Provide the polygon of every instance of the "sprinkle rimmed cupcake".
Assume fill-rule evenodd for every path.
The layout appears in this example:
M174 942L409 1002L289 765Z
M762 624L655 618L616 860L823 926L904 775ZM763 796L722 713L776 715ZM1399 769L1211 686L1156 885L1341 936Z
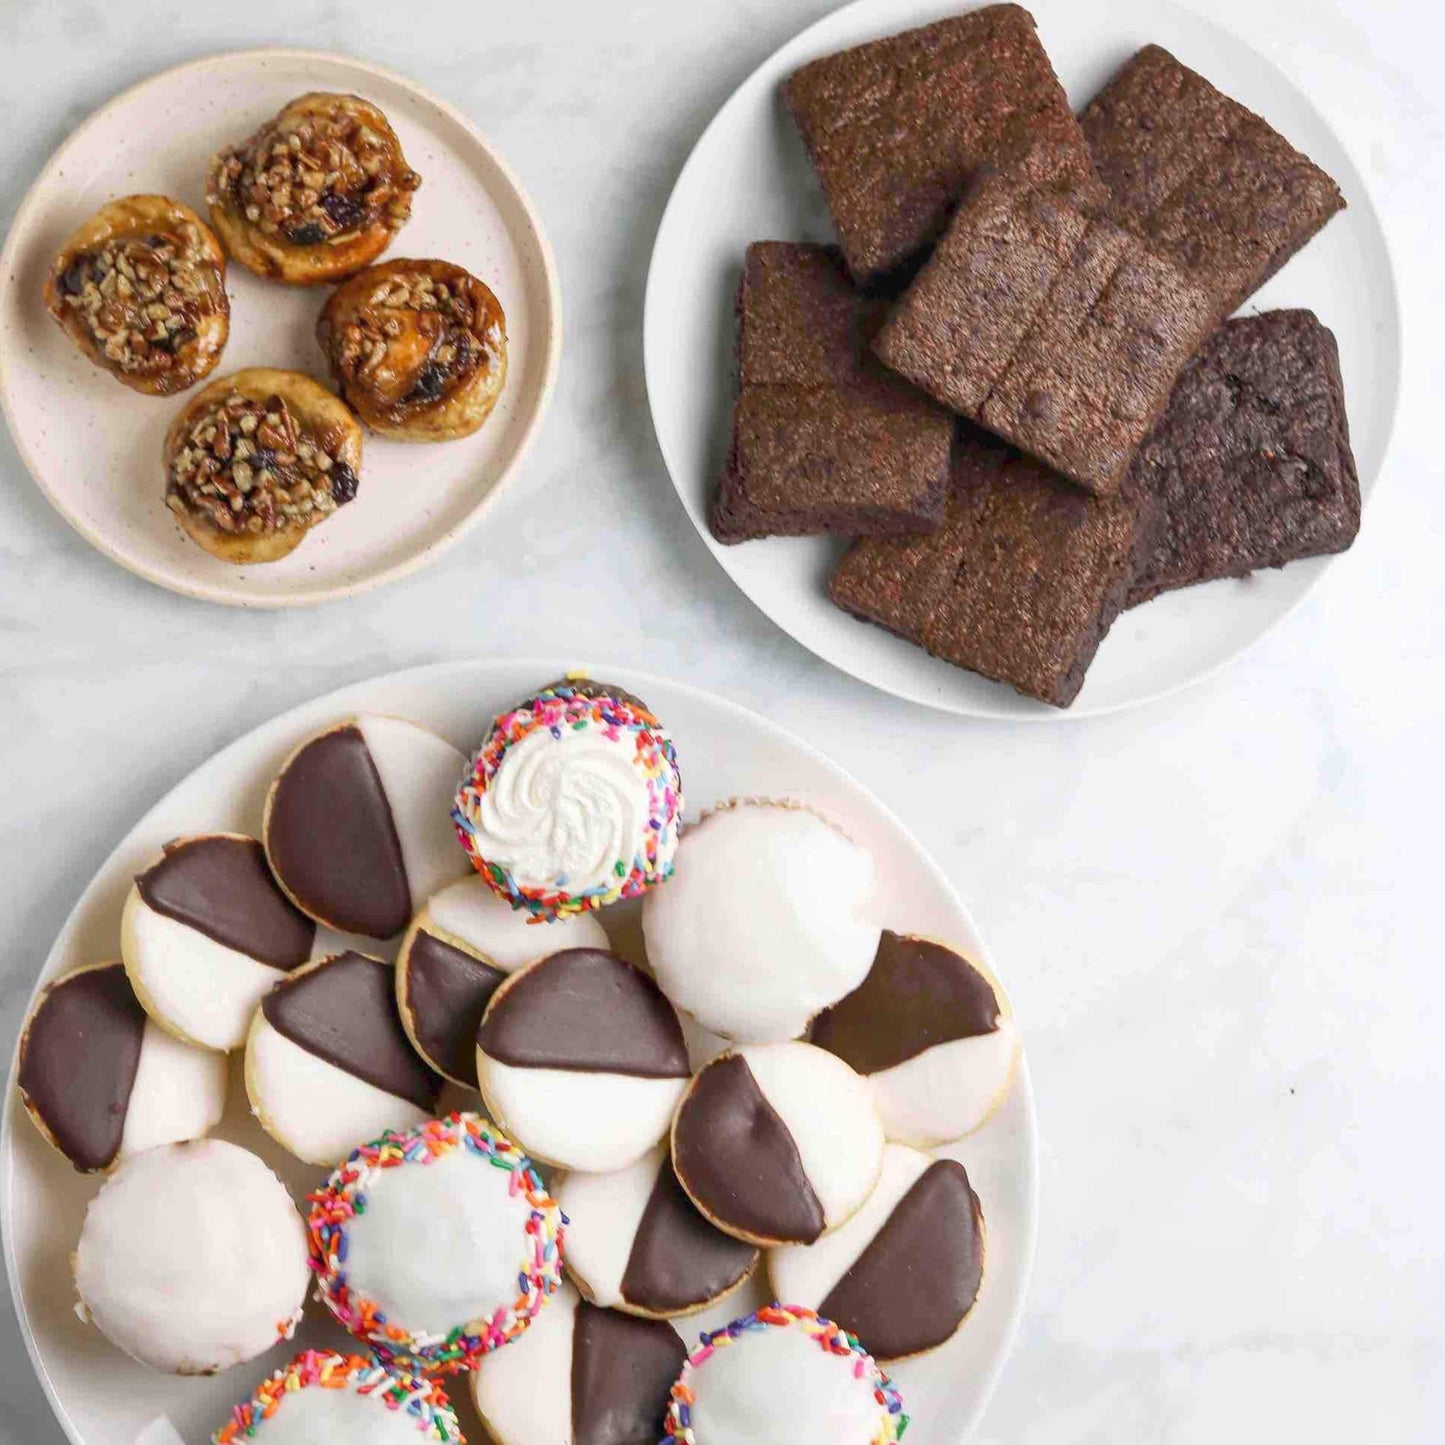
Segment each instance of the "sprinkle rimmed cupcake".
M427 1372L457 1372L474 1368L483 1356L521 1335L559 1286L564 1218L518 1147L477 1114L457 1113L403 1132L391 1132L355 1151L311 1199L309 1230L319 1297L342 1325L371 1348L384 1364Z
M673 1386L661 1445L742 1445L787 1439L819 1445L895 1445L909 1424L897 1389L856 1338L814 1312L794 1305L769 1305L714 1332L704 1333Z
M497 718L458 793L452 814L460 839L475 868L499 896L540 919L572 915L640 895L671 875L684 802L673 740L641 700L616 688L577 677L552 684Z
M305 1445L318 1439L363 1440L380 1445L416 1445L418 1439L444 1445L466 1445L457 1418L442 1386L436 1381L387 1369L371 1358L308 1349L261 1382L250 1398L234 1407L230 1419L211 1435L212 1445L228 1445L261 1434L270 1445Z

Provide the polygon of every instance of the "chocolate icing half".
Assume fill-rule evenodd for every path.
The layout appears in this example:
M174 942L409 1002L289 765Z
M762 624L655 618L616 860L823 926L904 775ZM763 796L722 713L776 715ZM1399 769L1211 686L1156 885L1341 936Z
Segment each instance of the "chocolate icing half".
M103 1170L113 1162L121 1146L129 1101L141 1053L147 1016L131 989L122 963L116 962L63 977L46 990L22 1034L17 1082L26 1099L67 1158L81 1171Z
M273 870L295 900L311 915L341 930L376 938L392 937L407 925L411 910L410 889L395 822L378 772L359 727L349 723L311 740L290 761L278 777L271 796L265 831L265 848Z
M931 940L884 931L870 972L857 989L815 1019L809 1036L812 1042L839 1057L860 1074L875 1074L905 1061L936 1045L996 1031L1001 1013L991 982L961 955Z
M668 1323L637 1318L582 1302L578 1304L574 1324L571 1375L572 1445L652 1445L659 1439L670 1390L684 1363L687 1347Z
M177 840L167 845L160 860L134 880L142 899L151 909L199 932L214 941L276 968L289 970L309 961L316 925L278 889L259 840L225 835L209 835Z
M506 1065L575 1071L604 1072L651 1078L687 1078L691 1072L681 1027L675 1013L651 978L616 954L597 949L579 948L555 953L516 975L490 1005L477 1036L477 1046L493 1059Z
M753 1268L759 1255L756 1247L722 1233L698 1212L678 1182L670 1163L664 1159L638 1226L621 1282L620 1294L632 1306L659 1314L693 1307L719 1297L740 1282Z
M305 1050L365 1082L428 1111L434 1110L443 1082L416 1054L406 1037L395 1002L392 966L349 950L328 959L311 970L282 980L262 1001L262 1013L275 1030Z
M404 965L406 975L407 1007L413 1032L423 1053L451 1076L476 1087L476 1042L480 1022L492 995L508 975L422 929L413 936Z
M743 1056L733 1053L712 1062L700 1072L681 1104L673 1135L675 1167L688 1192L709 1217L761 1239L790 1243L811 1243L822 1234L825 1224L824 1212L803 1167L798 1148L785 1123L762 1094Z
M870 1351L879 1359L896 1359L932 1348L951 1338L974 1303L981 1283L984 1261L983 1221L980 1203L960 1162L942 1159L929 1166L906 1193L866 1247L820 1305L818 1312L865 1341Z

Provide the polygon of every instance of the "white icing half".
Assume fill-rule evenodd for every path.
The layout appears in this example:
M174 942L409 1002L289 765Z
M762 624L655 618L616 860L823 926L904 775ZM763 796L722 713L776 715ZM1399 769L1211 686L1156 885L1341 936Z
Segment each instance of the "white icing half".
M492 1166L486 1158L460 1148L429 1163L374 1170L365 1188L366 1208L347 1225L347 1273L351 1288L374 1300L391 1320L414 1334L441 1334L477 1319L490 1319L497 1309L511 1306L518 1295L518 1275L530 1251L525 1228L532 1210L523 1191L509 1195L510 1172Z
M133 989L148 1012L195 1043L225 1052L243 1046L253 1013L261 999L286 973L213 940L202 933L150 908L133 885L122 916L121 951Z
M868 1077L876 1105L888 1138L925 1148L961 1138L981 1125L1007 1092L1018 1055L1020 1042L1013 1020L1002 1016L997 1029L986 1034L936 1045L893 1067Z
M872 1241L902 1199L934 1161L928 1155L907 1146L889 1144L884 1152L882 1170L877 1183L864 1205L839 1228L809 1245L788 1246L770 1251L767 1260L768 1275L777 1299L816 1310Z
M376 767L397 832L414 910L447 883L465 877L472 866L458 841L450 817L450 808L467 763L466 756L426 729L399 718L364 714L355 721Z
M660 986L675 1005L695 1016L706 1028L735 1040L766 1043L798 1037L814 1015L852 991L866 976L877 949L881 928L865 915L872 898L874 870L871 856L809 811L752 802L711 814L684 834L671 882L647 895L642 914L648 959Z
M252 1108L269 1134L299 1159L317 1165L334 1166L360 1145L370 1141L389 1129L405 1130L432 1116L409 1101L390 1094L307 1051L275 1029L258 1010L247 1044L245 1067L246 1085Z
M224 1055L182 1043L148 1018L142 1035L142 1047L127 1105L119 1156L120 1160L156 1146L201 1138L217 1125L224 1109L228 1065Z
M567 1266L585 1285L590 1298L597 1306L612 1307L621 1301L621 1286L641 1219L649 1201L659 1173L667 1159L667 1146L659 1146L625 1169L607 1173L570 1173L553 1183L554 1196L568 1220L564 1256Z
M562 889L574 895L617 881L616 863L630 869L649 832L650 801L647 783L636 763L636 739L626 731L614 740L592 727L582 729L563 728L560 737L541 727L508 748L473 813L477 854L505 868L521 887Z
M530 1154L541 1161L570 1169L598 1172L625 1169L664 1137L670 1126L673 1112L689 1080L682 1078L655 1079L605 1072L519 1067L500 1063L477 1049L477 1065L480 1088L492 1117Z
M781 1118L795 1142L805 1172L823 1210L827 1228L835 1228L861 1205L877 1181L885 1140L867 1082L836 1057L807 1043L747 1046L737 1051L745 1060L762 1095Z
M485 1355L472 1380L473 1400L490 1437L499 1445L572 1445L571 1376L575 1317L579 1299L576 1289L565 1282L523 1334L504 1348Z
M271 1445L335 1445L343 1440L348 1445L411 1445L427 1428L423 1422L401 1409L388 1408L378 1392L365 1396L353 1389L312 1386L281 1394L279 1406L263 1425L265 1439Z
M868 1378L854 1375L855 1358L828 1354L796 1325L744 1332L691 1372L691 1383L695 1397L691 1412L693 1435L698 1445L868 1445L877 1433L881 1410Z
M554 952L583 947L605 949L609 946L606 932L591 911L547 922L528 923L529 913L516 909L495 894L481 878L475 874L448 887L428 900L426 907L426 926L430 932L443 934L468 947L499 970L510 973Z
M93 1321L116 1346L157 1370L188 1373L229 1367L263 1353L299 1318L309 1279L305 1230L285 1187L258 1157L234 1145L213 1139L150 1150L124 1163L89 1205L75 1256L76 1288Z

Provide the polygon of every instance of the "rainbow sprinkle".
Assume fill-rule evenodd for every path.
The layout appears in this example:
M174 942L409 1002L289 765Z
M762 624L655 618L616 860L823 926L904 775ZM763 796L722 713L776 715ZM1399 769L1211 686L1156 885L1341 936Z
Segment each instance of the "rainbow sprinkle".
M263 1423L276 1413L288 1395L307 1388L346 1390L376 1400L381 1407L411 1416L422 1438L447 1445L464 1445L458 1421L441 1384L404 1373L391 1372L370 1358L308 1349L260 1383L253 1395L233 1409L231 1418L211 1436L212 1445L226 1445L255 1436Z
M483 1356L520 1335L561 1284L561 1246L566 1220L556 1202L547 1194L533 1166L520 1150L481 1116L471 1113L455 1113L402 1132L388 1132L376 1141L356 1149L331 1176L325 1188L309 1195L310 1266L318 1277L318 1294L336 1319L355 1336L368 1344L383 1364L428 1372L454 1373L475 1368ZM525 1227L529 1242L518 1272L518 1294L510 1306L499 1307L490 1318L467 1321L442 1334L412 1332L389 1320L373 1300L349 1288L345 1267L349 1222L365 1210L366 1190L379 1171L410 1165L424 1166L458 1150L465 1150L486 1164L509 1173L509 1191L522 1192L533 1209Z
M810 1309L791 1305L771 1304L714 1332L701 1334L699 1346L689 1357L672 1389L661 1445L696 1445L691 1419L695 1396L690 1382L693 1371L701 1366L718 1350L726 1347L744 1334L756 1334L768 1328L796 1328L815 1341L821 1350L843 1358L852 1357L854 1376L870 1380L881 1415L869 1445L893 1445L903 1437L909 1423L899 1392L855 1337Z
M517 909L529 911L536 922L575 915L639 895L672 875L684 803L674 742L657 718L638 699L607 693L576 676L547 687L494 721L492 732L471 763L451 811L457 834L473 865L493 891ZM594 729L613 741L634 740L634 762L646 785L649 802L648 825L633 857L615 860L612 879L575 894L560 880L550 887L522 886L506 868L482 856L477 847L481 802L509 750L525 738L544 728L560 739L565 730Z

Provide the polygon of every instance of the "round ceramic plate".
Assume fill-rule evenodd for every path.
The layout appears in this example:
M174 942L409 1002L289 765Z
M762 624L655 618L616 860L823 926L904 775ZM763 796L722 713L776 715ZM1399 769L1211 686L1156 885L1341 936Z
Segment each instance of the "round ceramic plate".
M254 1384L301 1344L341 1344L345 1336L313 1304L296 1342L208 1380L154 1374L114 1349L75 1315L68 1259L97 1180L76 1174L29 1122L16 1094L12 1060L0 1147L0 1209L7 1269L24 1337L53 1408L74 1445L169 1445L204 1440ZM36 984L80 963L116 956L121 905L134 874L164 842L180 834L219 829L258 833L266 784L299 740L330 722L363 710L403 715L430 726L464 751L475 747L495 713L572 664L546 661L447 664L393 675L353 686L296 709L237 741L189 776L144 816L106 862L72 911ZM799 797L817 805L875 854L888 925L943 938L994 965L968 913L947 879L891 813L858 783L804 743L750 712L701 691L619 669L597 668L600 675L644 696L673 730L682 764L691 817L711 802L739 795ZM1008 1100L982 1129L947 1151L965 1161L988 1221L988 1269L981 1297L964 1328L948 1347L896 1370L920 1439L960 1441L985 1406L1009 1349L1021 1309L1035 1236L1037 1179L1035 1118L1027 1069L1021 1064ZM324 1173L298 1164L265 1137L249 1115L236 1068L221 1134L259 1152L288 1182L297 1198L320 1183ZM703 1314L677 1323L687 1339L763 1302L760 1287L749 1288ZM617 947L637 957L636 905L618 905L601 915ZM478 1445L486 1438L460 1389L465 1433Z
M122 565L159 585L194 596L237 605L285 606L342 596L406 574L459 538L479 517L523 456L542 419L555 377L561 345L560 293L550 249L532 205L508 169L465 116L400 76L362 61L306 51L262 50L214 56L162 73L125 92L87 120L52 157L22 205L0 259L0 404L24 462L50 501L86 539ZM136 192L168 193L204 213L208 158L223 145L243 139L296 95L313 90L357 93L377 103L393 123L409 162L423 177L411 218L385 256L440 257L463 265L491 286L505 309L509 339L509 376L496 410L478 434L443 444L410 446L366 436L359 494L279 563L240 568L213 558L183 536L164 504L160 457L164 429L190 393L167 399L133 394L86 360L47 314L40 296L49 265L68 233L109 198ZM255 365L279 366L327 377L313 327L329 290L266 283L233 263L227 277L232 301L231 335L216 375Z
M845 545L839 538L772 539L724 547L711 537L706 518L727 448L735 380L734 297L746 244L759 239L832 240L832 231L817 183L778 92L781 81L802 64L838 50L958 13L958 0L859 0L814 25L774 54L739 87L705 131L679 178L657 235L646 296L645 361L652 413L663 457L698 532L739 587L781 628L836 667L895 695L963 714L1033 720L1103 713L1155 698L1203 677L1237 655L1288 613L1320 576L1328 559L1309 560L1241 582L1226 581L1176 592L1123 615L1105 640L1073 708L1063 713L933 658L903 640L844 614L827 600L825 583ZM1386 242L1362 180L1344 147L1310 102L1276 67L1241 40L1187 10L1153 0L1030 0L1041 38L1074 105L1081 108L1135 49L1157 42L1268 120L1339 182L1349 207L1250 300L1250 309L1297 305L1313 309L1337 336L1362 491L1369 495L1381 469L1396 407L1400 357L1398 308Z

